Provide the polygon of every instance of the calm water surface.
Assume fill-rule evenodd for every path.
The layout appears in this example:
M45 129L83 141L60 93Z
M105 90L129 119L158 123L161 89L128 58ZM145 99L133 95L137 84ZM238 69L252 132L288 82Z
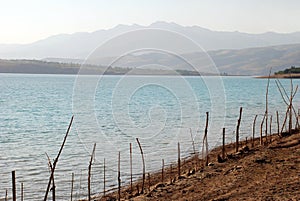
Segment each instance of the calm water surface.
M74 123L59 161L56 172L57 200L68 200L70 196L71 174L75 173L74 192L74 197L79 199L87 195L87 171L93 143L97 143L96 158L93 166L92 187L93 195L103 191L103 160L106 159L106 166L107 189L115 187L117 183L116 173L118 150L121 154L122 183L127 183L129 175L129 143L132 143L134 173L136 178L142 172L139 151L135 138L139 138L144 149L147 171L158 170L161 166L161 159L165 159L165 163L169 164L177 159L177 142L181 143L182 158L188 156L192 153L190 130L196 141L196 149L200 150L206 111L210 112L209 142L210 148L219 145L221 141L221 129L226 126L227 142L233 141L235 128L239 112L239 107L243 107L243 113L241 125L241 138L250 137L253 119L257 113L259 122L264 112L265 102L265 92L267 80L248 77L225 77L221 78L211 77L202 78L198 77L160 77L138 76L132 77L112 76L106 76L97 81L97 87L88 81L95 78L87 78L80 83L75 75L34 75L0 74L0 199L5 197L5 189L11 196L11 171L16 170L18 192L23 182L26 200L41 200L44 195L49 175L46 153L54 160L60 146L72 115L74 114ZM269 94L269 112L274 116L277 109L282 120L285 110L285 106L275 84L271 79ZM288 89L290 84L289 80L281 80L282 84ZM296 105L298 109L299 95L295 95ZM299 84L299 80L294 80L294 85ZM215 83L215 89L209 88ZM273 117L273 125L277 121ZM260 129L257 124L257 134Z

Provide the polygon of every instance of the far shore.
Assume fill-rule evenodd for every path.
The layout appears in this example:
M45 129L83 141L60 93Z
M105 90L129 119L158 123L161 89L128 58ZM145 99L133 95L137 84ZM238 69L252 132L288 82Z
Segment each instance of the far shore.
M274 74L276 75L264 76L257 76L254 78L267 79L265 78L278 79L286 79L293 78L298 79L300 78L300 74Z

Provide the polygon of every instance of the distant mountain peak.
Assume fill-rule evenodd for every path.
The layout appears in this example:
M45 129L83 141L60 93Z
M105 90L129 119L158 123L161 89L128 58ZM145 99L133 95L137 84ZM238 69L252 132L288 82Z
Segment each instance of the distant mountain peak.
M158 28L173 31L181 34L191 39L203 47L206 51L222 49L239 49L257 47L262 47L276 45L291 44L300 43L300 32L288 33L279 33L269 32L261 34L254 34L242 33L238 31L232 32L210 30L197 25L191 26L183 26L173 22L157 21L147 26L144 26L136 24L127 25L123 24L118 25L110 29L103 29L92 32L79 32L72 34L57 34L30 44L19 45L13 44L15 45L0 45L0 58L16 59L21 58L31 59L52 58L75 58L82 59L86 57L99 45L115 36L142 28ZM157 39L149 37L149 41ZM113 49L110 54L114 53Z

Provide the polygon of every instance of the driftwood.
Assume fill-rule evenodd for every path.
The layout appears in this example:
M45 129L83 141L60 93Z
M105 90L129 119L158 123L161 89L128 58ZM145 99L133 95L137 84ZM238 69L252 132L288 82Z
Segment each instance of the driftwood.
M60 156L66 141L68 135L73 121L74 116L72 116L69 126L65 135L64 139L57 156L54 161L52 167L51 175L50 176L47 187L45 194L44 201L48 200L47 199L48 194L50 187L52 179L53 181L54 173L59 157Z

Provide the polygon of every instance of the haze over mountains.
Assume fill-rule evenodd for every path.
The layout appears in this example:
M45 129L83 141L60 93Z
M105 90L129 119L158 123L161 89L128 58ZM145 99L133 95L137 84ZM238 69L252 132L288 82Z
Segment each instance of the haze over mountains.
M195 41L207 51L223 49L240 49L254 47L275 46L273 45L291 44L300 43L300 32L284 34L271 32L260 34L251 34L236 32L225 32L213 31L197 26L182 26L174 23L156 22L148 26L132 25L119 25L111 29L105 30L100 30L90 33L85 32L70 34L63 34L55 35L39 41L29 44L22 45L12 44L0 45L0 58L7 59L17 59L21 58L30 59L40 59L52 57L57 58L61 58L84 59L97 47L107 40L122 33L144 28L158 28L178 32L190 38Z
M248 75L266 74L271 66L275 70L280 70L293 65L300 65L300 32L290 33L278 33L270 32L259 34L252 34L236 32L223 32L210 30L197 26L182 26L174 23L156 22L148 26L132 25L119 25L111 29L105 30L101 30L90 33L85 32L70 34L59 34L30 44L20 45L16 44L10 45L11 44L0 45L0 59L44 59L48 61L81 63L92 51L104 42L113 37L121 34L127 32L144 28L162 29L176 32L184 35L198 43L209 55L215 63L221 73ZM156 61L160 61L161 64L172 65L177 69L184 69L184 65L175 59L164 55L151 53L140 56L130 55L125 59L115 65L122 67L136 67ZM183 52L181 54L196 62L201 62L202 53L197 52ZM113 49L111 52L107 52L106 56L100 59L99 65L108 65L109 56L116 56ZM149 37L148 43L156 38Z

